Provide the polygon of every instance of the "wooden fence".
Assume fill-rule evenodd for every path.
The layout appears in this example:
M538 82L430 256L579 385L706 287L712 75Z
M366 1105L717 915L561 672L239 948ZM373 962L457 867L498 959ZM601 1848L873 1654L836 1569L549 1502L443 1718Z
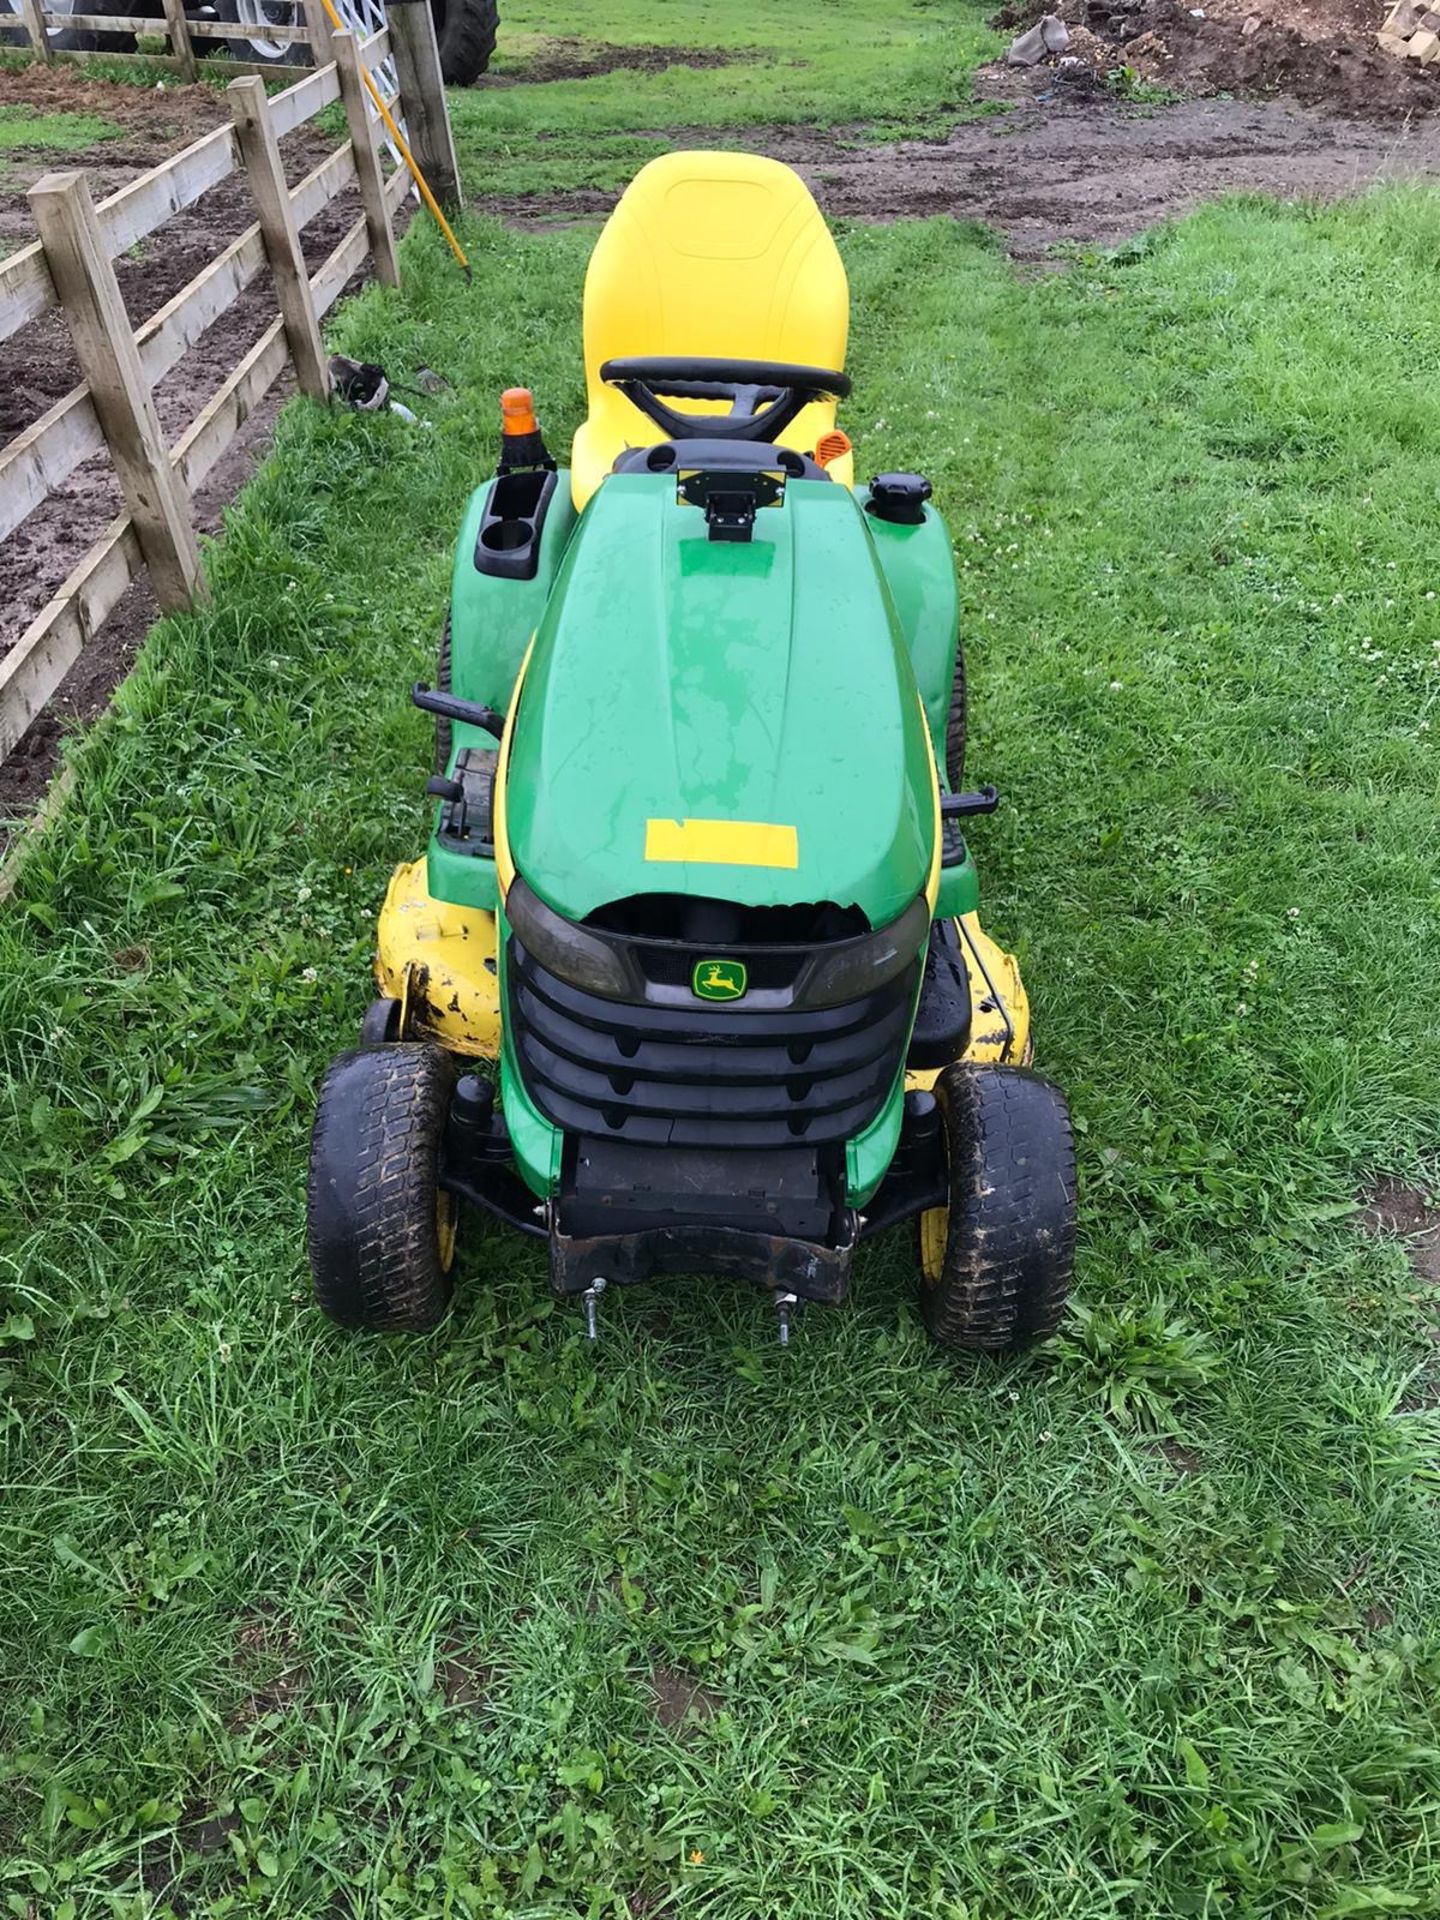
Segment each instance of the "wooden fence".
M190 499L288 363L302 392L327 399L328 379L319 322L369 256L381 281L399 282L392 221L411 184L403 168L387 176L360 66L393 55L417 161L441 200L458 201L458 181L430 8L423 0L392 0L385 28L358 47L349 31L333 34L329 62L269 99L258 77L240 77L227 89L233 119L96 206L80 172L51 173L29 193L40 239L0 264L0 344L54 305L64 308L83 381L0 451L0 541L88 460L109 451L125 507L0 662L0 761L9 754L138 573L147 567L158 601L167 609L191 606L207 591ZM113 261L227 177L243 169L258 219L137 331L130 326ZM173 446L165 445L152 390L269 264L280 312ZM277 142L339 98L351 137L294 187L288 187ZM363 212L312 277L306 267L299 234L331 200L357 185Z
M126 60L142 58L176 72L187 82L197 79L199 58L219 44L247 37L245 28L235 22L186 18L184 0L163 0L164 17L54 12L47 7L46 0L19 0L20 19L12 24L22 25L33 51L42 61L86 61L93 54L56 47L52 35L68 29L162 37L169 42L169 54L106 54L107 58ZM321 0L301 0L305 24L291 26L266 24L252 32L277 45L306 47L317 67L329 61L331 28ZM305 76L309 67L274 63L259 64L232 60L226 72L291 80Z

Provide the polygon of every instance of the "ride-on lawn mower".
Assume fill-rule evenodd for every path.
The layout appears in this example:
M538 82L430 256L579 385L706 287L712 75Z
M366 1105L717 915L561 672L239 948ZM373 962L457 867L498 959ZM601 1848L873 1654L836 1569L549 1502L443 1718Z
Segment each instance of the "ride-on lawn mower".
M839 254L804 184L770 159L694 152L656 159L630 185L597 243L587 276L583 333L590 408L566 473L550 459L524 389L506 394L500 468L473 496L460 536L437 684L412 695L437 721L436 821L425 858L396 870L380 918L374 1001L358 1048L333 1062L318 1097L309 1184L309 1248L319 1305L348 1327L427 1330L445 1313L462 1201L546 1243L555 1293L583 1299L592 1336L603 1289L663 1273L739 1275L770 1291L784 1340L797 1302L841 1300L860 1240L918 1219L922 1317L942 1343L1008 1349L1055 1330L1068 1289L1074 1244L1074 1155L1066 1104L1031 1071L1028 1005L1015 961L981 931L966 822L995 808L995 789L964 790L965 685L952 546L919 475L889 472L858 488L835 404L847 396L848 291Z

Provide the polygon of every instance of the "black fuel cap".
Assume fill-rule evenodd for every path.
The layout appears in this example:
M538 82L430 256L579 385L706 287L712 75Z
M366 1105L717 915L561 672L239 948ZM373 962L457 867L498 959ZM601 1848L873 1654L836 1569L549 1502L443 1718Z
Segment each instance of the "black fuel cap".
M932 487L927 478L915 473L893 472L875 476L871 482L867 512L886 522L905 525L917 525L923 523L925 503L932 497Z

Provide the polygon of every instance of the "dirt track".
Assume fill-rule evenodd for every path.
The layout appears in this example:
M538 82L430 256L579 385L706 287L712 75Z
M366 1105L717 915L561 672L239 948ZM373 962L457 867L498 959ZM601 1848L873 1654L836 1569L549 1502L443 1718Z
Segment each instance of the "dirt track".
M1012 256L1032 263L1065 244L1110 246L1224 192L1257 191L1283 198L1332 197L1356 193L1382 181L1440 176L1440 117L1395 122L1339 117L1282 100L1255 101L1210 97L1156 105L1128 105L1094 84L1061 81L1053 71L1019 75L999 67L980 74L976 93L1011 109L961 123L944 139L874 146L851 137L786 127L747 130L727 139L758 147L799 169L830 217L878 220L943 215L986 222L1006 235ZM518 224L598 218L614 204L614 194L583 190L540 196L476 196L475 205ZM715 146L728 138L712 129L668 129L654 133L658 151L675 144Z

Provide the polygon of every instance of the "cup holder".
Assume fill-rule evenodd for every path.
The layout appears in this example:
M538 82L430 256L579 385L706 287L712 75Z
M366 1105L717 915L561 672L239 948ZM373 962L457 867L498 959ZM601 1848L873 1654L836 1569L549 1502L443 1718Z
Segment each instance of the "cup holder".
M478 535L474 559L478 572L513 579L533 579L537 573L543 524L558 481L554 470L531 469L499 475L491 485Z
M481 527L480 541L483 547L490 551L500 553L510 553L528 546L534 538L535 529L533 521L518 519L497 519Z

